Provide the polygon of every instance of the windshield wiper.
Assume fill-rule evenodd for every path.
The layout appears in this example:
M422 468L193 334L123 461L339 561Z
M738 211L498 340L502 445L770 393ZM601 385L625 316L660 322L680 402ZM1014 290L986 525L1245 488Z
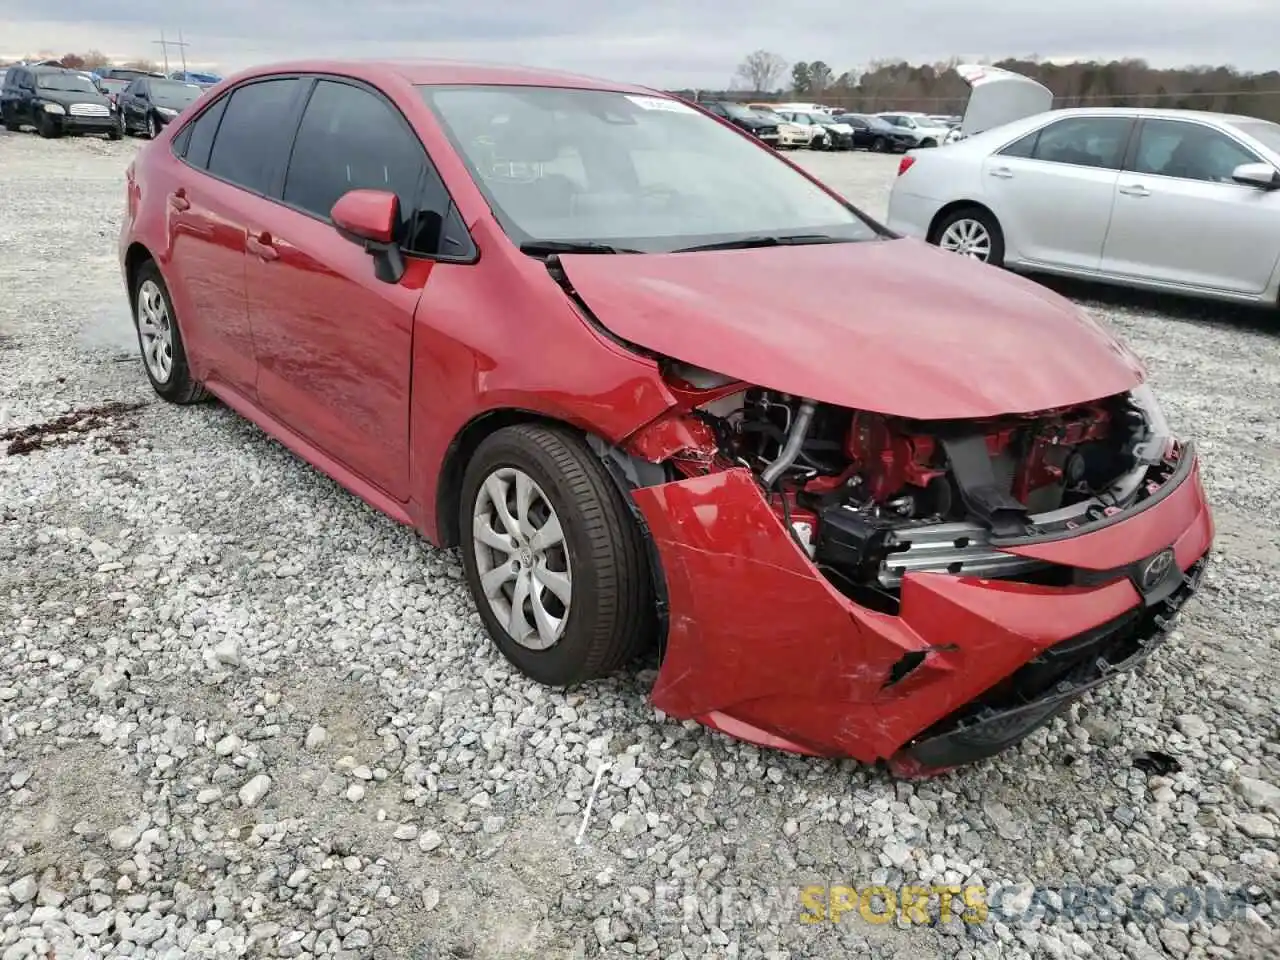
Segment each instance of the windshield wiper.
M825 234L796 234L792 235L758 235L679 248L671 252L695 252L704 251L742 249L775 246L854 242L849 238L837 237Z
M640 253L644 251L591 241L532 240L522 243L519 248L522 253L537 256L564 253L609 254Z

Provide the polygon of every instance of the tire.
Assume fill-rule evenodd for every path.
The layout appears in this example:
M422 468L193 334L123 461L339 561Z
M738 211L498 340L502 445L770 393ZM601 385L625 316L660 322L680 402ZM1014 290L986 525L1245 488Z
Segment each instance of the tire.
M154 114L148 114L146 129L146 138L153 141L158 135L160 128Z
M37 123L37 131L42 138L51 139L59 137L60 133L55 121L46 113L41 113Z
M21 131L21 124L12 111L5 112L0 110L0 113L3 117L3 125L8 132L16 133Z
M886 152L887 146L887 142L885 138L881 137L876 137L871 144L871 150L874 152L881 153Z
M918 145L922 148L932 148L937 146L937 142L932 138L927 138Z
M820 151L824 149L823 144L823 138L819 136L812 139L809 144L809 149L816 151Z
M107 132L106 136L109 140L118 141L122 139L123 133L123 126L122 122L119 122L116 127Z
M604 676L630 663L652 639L655 631L655 608L644 537L615 483L598 458L578 435L567 428L525 424L499 429L480 444L465 471L460 500L460 540L466 578L483 623L502 654L522 673L543 685L566 686ZM519 575L510 572L491 602L481 578L503 570L567 570L568 610L530 575L523 579L541 599L538 604L561 626L550 638L535 626L534 595L521 596L519 629L525 640L517 640L508 629L516 622L510 615ZM512 542L493 509L495 490L504 504L514 499L520 473L535 485L525 512L531 521L521 527L516 513L506 509L521 536L508 564L506 548L489 547L477 539L477 530L491 525L505 542ZM553 511L564 539L545 553L535 550L537 524L531 522L535 512L545 513L539 504Z
M955 209L938 222L931 233L929 242L945 249L980 260L994 266L1003 266L1005 250L1002 228L993 214L987 209L977 206L968 206ZM987 239L987 253L983 256L950 245L948 241L948 232L952 231L956 240L966 233L976 237L978 232L963 226L965 223L976 224L985 232ZM975 245L968 249L977 251L981 246Z
M179 405L194 404L207 399L208 395L203 386L192 378L176 315L169 292L156 264L148 259L138 270L133 291L134 321L144 370L155 392L164 400ZM167 355L168 365L153 360L149 353L148 330L162 327L167 330L168 341L155 348L162 354ZM159 325L157 295L163 307L166 324Z

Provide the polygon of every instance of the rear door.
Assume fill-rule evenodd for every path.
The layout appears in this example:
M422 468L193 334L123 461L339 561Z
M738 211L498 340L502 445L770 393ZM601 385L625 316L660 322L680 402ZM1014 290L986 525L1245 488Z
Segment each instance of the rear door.
M1098 270L1111 217L1119 171L1133 127L1133 118L1120 115L1074 115L1055 120L1020 138L988 157L983 164L983 190L1005 233L1006 259L1084 271Z
M402 503L409 495L409 407L414 314L424 287L434 270L451 268L432 261L468 252L471 242L452 211L451 200L415 132L397 108L376 89L352 80L327 76L317 80L305 106L279 196L282 202L261 207L249 227L251 251L246 261L249 307L258 359L258 393L264 408L321 450ZM346 240L331 227L330 210L347 191L364 188L396 193L401 207L397 238L406 255L406 273L398 283L386 283L376 278L373 261L360 245Z
M1266 161L1237 138L1208 124L1188 119L1149 118L1141 120L1136 142L1117 184L1114 211L1103 254L1102 269L1109 274L1246 294L1260 294L1268 285L1280 255L1280 193L1233 182L1230 174L1239 165Z
M178 314L184 318L184 337L193 342L190 353L203 365L197 376L225 383L247 397L254 398L257 370L245 293L245 256L248 225L282 170L301 81L290 77L253 81L234 89L209 105L174 140L184 162L168 201L172 255L167 274Z

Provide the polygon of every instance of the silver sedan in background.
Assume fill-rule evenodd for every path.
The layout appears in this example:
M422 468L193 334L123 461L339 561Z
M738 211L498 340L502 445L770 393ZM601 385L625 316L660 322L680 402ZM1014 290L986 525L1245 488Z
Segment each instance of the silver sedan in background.
M904 155L891 195L887 225L893 230L996 265L1212 298L1275 305L1280 294L1280 125L1249 117L1176 110L1110 108L1054 110L1001 125L942 149Z

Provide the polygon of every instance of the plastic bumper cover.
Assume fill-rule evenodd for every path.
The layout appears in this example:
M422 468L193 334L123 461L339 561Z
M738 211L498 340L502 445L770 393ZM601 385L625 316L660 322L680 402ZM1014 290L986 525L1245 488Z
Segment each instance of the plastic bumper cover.
M1176 575L1191 571L1211 547L1213 528L1197 465L1158 504L1105 529L1034 546L1034 554L1047 561L1117 573L1091 586L1056 587L933 573L909 574L903 581L898 615L868 611L836 590L788 535L747 471L739 469L635 490L633 495L649 529L667 583L668 643L652 697L656 707L672 717L692 719L754 743L807 754L853 757L865 763L893 757L908 744L915 749L951 720L1048 651L1149 609L1126 569L1172 546ZM944 747L964 739L937 742L916 759L921 766L945 766ZM1084 676L1067 685L1076 691L1050 707L1041 722L1093 684ZM1140 660L1121 656L1107 676Z

